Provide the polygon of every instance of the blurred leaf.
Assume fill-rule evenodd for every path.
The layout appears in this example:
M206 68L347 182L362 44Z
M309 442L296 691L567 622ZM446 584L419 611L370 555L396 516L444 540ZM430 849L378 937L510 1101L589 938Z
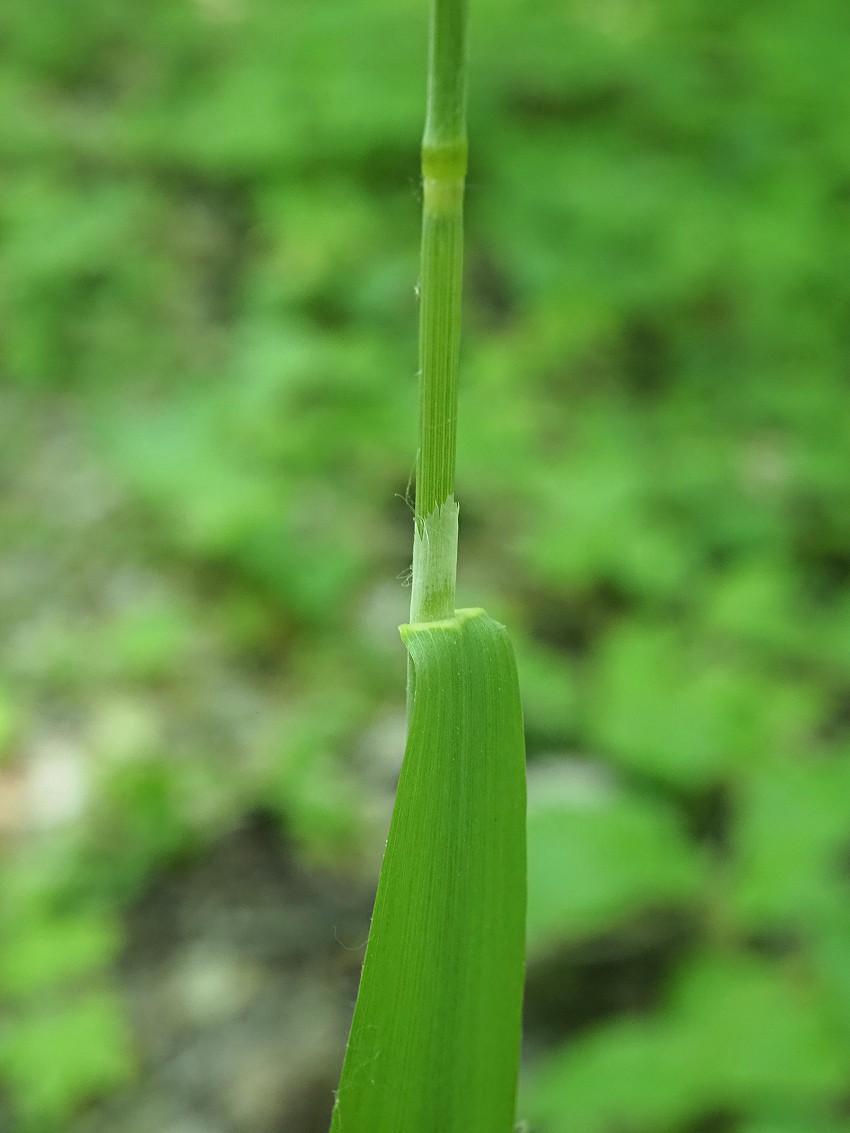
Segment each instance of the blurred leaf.
M814 1114L808 1120L804 1118L786 1117L769 1117L748 1121L739 1127L742 1133L847 1133L850 1128L850 1121L834 1120Z
M18 707L14 704L10 693L0 683L0 769L11 753L11 746L20 725L20 713Z
M129 1036L121 1008L113 997L103 992L93 992L76 999L22 1015L7 1023L0 1035L0 1069L8 1082L25 1131L54 1128L70 1119L83 1104L126 1083L135 1073Z
M55 985L96 972L114 959L120 940L117 927L112 920L101 915L80 912L73 915L36 918L5 926L0 952L0 990L7 996L18 998L43 994Z
M731 871L731 897L738 916L747 924L765 924L816 933L818 924L831 922L831 909L840 909L846 901L848 834L850 830L850 755L840 750L822 761L798 762L774 760L742 779L738 787L734 864Z
M561 1133L579 1126L590 1133L617 1128L631 1131L672 1129L704 1112L741 1112L756 1115L809 1108L813 1118L842 1090L850 1064L850 1044L838 1042L826 1009L811 992L790 975L767 964L731 956L706 956L695 961L679 975L667 1013L657 1017L624 1019L605 1025L580 1043L549 1058L531 1080L527 1096L528 1110L546 1133Z
M692 789L716 782L731 770L762 764L768 753L791 748L805 738L816 719L822 701L814 686L764 679L758 670L697 643L691 645L680 635L660 627L633 624L610 636L603 646L596 668L591 727L596 742L625 766Z
M639 913L692 905L699 900L706 866L685 836L672 813L659 802L620 790L607 783L599 769L590 764L565 764L561 767L552 764L548 774L536 772L531 781L528 823L529 851L529 892L528 933L530 949L539 951L562 940L570 940L617 928Z

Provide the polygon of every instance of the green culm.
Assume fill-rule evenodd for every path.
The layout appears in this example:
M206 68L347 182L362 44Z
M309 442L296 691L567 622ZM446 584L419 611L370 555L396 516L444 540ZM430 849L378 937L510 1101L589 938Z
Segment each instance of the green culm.
M463 194L466 163L466 0L432 0L426 123L422 149L423 207L421 269L419 441L410 623L400 629L409 654L407 744L375 905L357 1002L332 1121L332 1133L510 1133L514 1123L521 1029L526 895L525 762L522 717L514 655L505 629L480 609L454 610L458 514L454 493L463 245Z

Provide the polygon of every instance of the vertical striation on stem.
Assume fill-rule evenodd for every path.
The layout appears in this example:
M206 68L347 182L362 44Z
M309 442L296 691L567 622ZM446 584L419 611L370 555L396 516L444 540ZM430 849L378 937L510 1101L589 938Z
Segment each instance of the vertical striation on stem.
M419 415L411 623L437 620L453 616L457 554L457 505L454 498L463 259L463 202L467 155L465 111L467 0L431 0L426 117L422 148L423 212L420 280Z

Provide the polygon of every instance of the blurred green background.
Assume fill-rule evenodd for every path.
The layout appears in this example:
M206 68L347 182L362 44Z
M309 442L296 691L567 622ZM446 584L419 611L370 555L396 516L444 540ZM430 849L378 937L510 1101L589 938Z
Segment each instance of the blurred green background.
M346 1030L404 735L404 657L395 626L406 618L416 394L417 163L424 88L425 0L5 0L0 15L0 530L0 1129L21 1133L324 1133ZM466 310L458 492L461 504L460 604L484 605L515 633L526 709L530 787L530 953L521 1115L535 1133L844 1133L850 1130L850 352L850 6L834 0L474 0Z

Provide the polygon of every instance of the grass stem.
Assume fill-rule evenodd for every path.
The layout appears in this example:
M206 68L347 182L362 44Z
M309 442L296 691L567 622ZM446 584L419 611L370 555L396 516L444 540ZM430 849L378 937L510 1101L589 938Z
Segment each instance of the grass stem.
M426 118L422 147L423 212L420 281L419 414L411 623L452 618L454 611L457 552L457 506L454 499L457 420L457 394L461 317L463 258L463 203L467 148L465 112L466 94L466 32L468 20L467 0L432 0L430 21Z

